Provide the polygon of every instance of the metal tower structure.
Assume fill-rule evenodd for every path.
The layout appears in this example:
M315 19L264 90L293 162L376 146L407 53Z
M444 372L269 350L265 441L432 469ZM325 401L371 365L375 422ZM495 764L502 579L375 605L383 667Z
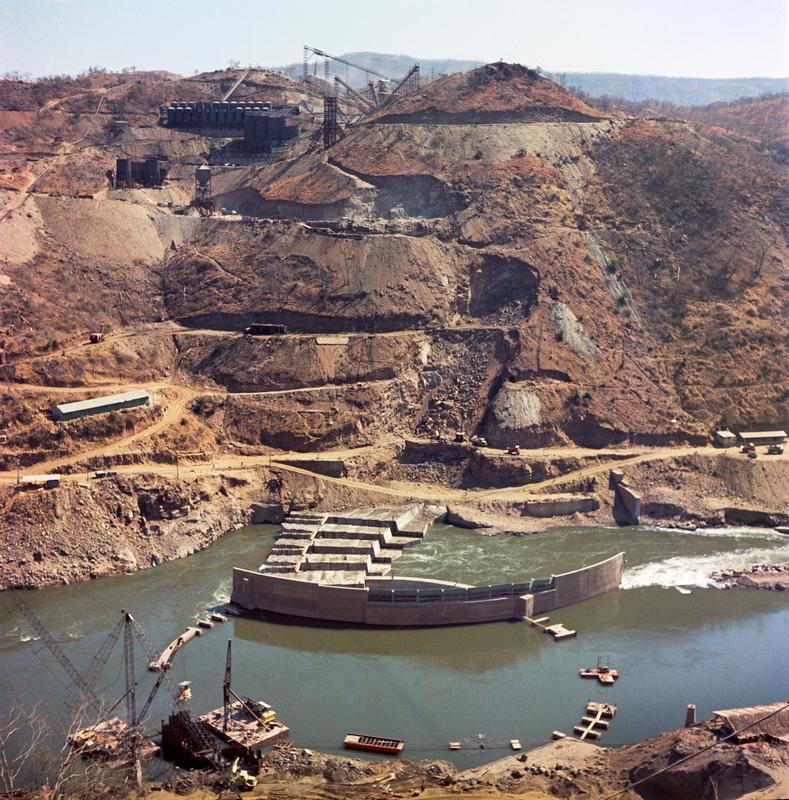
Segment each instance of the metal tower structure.
M228 640L226 657L226 661L223 685L223 731L227 732L229 713L231 686L231 666L232 668L231 652L232 640Z
M341 137L341 131L338 122L338 100L336 96L330 95L325 95L324 100L323 139L324 149L327 149L337 142Z
M199 212L202 217L207 217L212 215L215 210L215 206L211 186L211 170L209 166L205 165L200 165L195 172L195 185L194 198L192 204Z

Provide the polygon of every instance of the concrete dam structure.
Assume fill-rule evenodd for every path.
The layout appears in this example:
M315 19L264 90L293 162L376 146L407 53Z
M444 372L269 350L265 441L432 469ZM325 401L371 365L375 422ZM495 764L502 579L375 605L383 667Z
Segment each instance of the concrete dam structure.
M422 578L391 576L392 561L407 547L418 545L435 516L419 504L398 509L364 510L341 514L292 514L284 524L268 558L258 571L234 568L231 602L250 612L260 611L324 621L384 627L430 627L521 619L586 600L619 587L624 565L624 553L566 573L521 582L479 586Z

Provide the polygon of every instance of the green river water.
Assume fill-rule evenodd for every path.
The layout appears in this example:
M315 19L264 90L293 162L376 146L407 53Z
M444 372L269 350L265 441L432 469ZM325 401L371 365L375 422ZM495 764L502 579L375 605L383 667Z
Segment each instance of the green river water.
M608 745L627 743L683 724L686 704L695 703L702 719L715 709L769 702L789 696L789 596L780 592L716 589L707 576L713 569L789 560L789 537L769 531L740 528L691 533L643 528L565 528L527 537L489 536L435 524L422 544L395 562L395 575L427 576L483 584L547 576L626 551L626 568L622 589L552 614L553 619L578 630L578 638L560 643L519 621L439 629L370 630L235 618L191 642L176 657L173 669L175 680L192 680L196 714L221 705L226 639L233 638L233 684L236 692L271 702L297 745L339 753L343 736L350 731L405 738L407 756L446 758L465 768L507 754L502 743L516 737L526 746L547 742L553 730L573 731L589 698L617 703L619 713L601 742ZM256 568L264 559L276 533L275 526L252 526L227 535L204 552L136 574L25 594L74 665L83 670L124 609L132 612L156 648L162 648L207 609L229 599L231 567ZM54 719L64 718L75 692L57 663L7 601L0 605L0 709L17 700L38 704ZM102 696L112 703L123 693L124 681L119 644L98 683ZM616 685L607 688L578 678L578 668L594 664L600 654L622 673ZM492 747L449 753L446 742L484 733ZM152 734L169 711L170 695L161 690L146 725ZM138 651L139 696L145 697L154 679Z

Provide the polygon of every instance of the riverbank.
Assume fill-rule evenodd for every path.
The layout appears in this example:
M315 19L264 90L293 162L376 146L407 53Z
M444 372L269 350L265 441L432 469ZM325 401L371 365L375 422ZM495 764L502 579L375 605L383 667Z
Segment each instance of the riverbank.
M536 483L513 487L460 489L438 483L405 482L373 477L382 455L373 449L349 459L351 476L333 477L293 465L240 460L212 471L205 465L164 466L120 465L115 476L96 479L85 473L64 476L58 489L22 491L12 485L2 487L0 529L0 589L41 587L142 570L202 550L225 533L251 522L280 522L290 510L333 510L426 500L447 505L450 522L488 534L531 534L558 527L615 524L612 493L607 487L608 461ZM618 457L629 484L641 495L641 520L648 525L690 528L733 525L775 526L789 522L789 463L784 459L756 462L710 449L699 453L632 463Z
M276 797L280 800L321 800L351 796L360 800L377 800L382 797L445 798L515 798L537 800L552 798L606 798L615 793L624 800L648 797L652 800L695 800L706 797L725 797L729 800L778 800L789 793L789 712L780 704L718 712L709 720L615 749L569 738L553 742L522 753L516 753L481 766L461 771L445 760L388 759L372 761L327 754L286 743L278 744L264 757L255 787L246 797ZM216 794L222 778L216 773L183 770L145 788L162 798L203 798ZM731 737L733 726L749 724L766 717L742 735Z
M517 737L527 749L548 742L554 729L570 733L584 712L588 698L617 703L619 713L601 740L609 748L633 743L683 724L686 702L696 703L701 717L716 708L772 702L776 696L789 696L789 684L776 665L789 659L789 606L783 593L720 591L704 581L713 566L788 560L786 536L759 530L663 531L647 528L567 528L529 537L480 537L476 532L435 525L421 546L407 549L398 572L484 584L553 574L626 548L629 555L621 590L566 608L552 617L578 632L578 637L558 644L530 625L504 622L455 628L386 630L304 625L288 619L236 617L191 641L175 659L174 678L192 682L194 715L220 706L227 640L233 639L233 686L239 694L271 703L298 746L345 759L341 741L348 731L379 733L406 739L408 758L450 761L459 773L510 753L509 740ZM203 552L131 574L44 589L26 598L77 670L84 674L123 609L131 611L156 651L229 597L232 567L256 568L266 557L278 533L274 526L251 526L223 537ZM41 706L55 725L69 717L67 678L9 602L0 608L0 668L15 680L0 689L0 706L8 708L16 700ZM608 656L621 675L613 687L599 687L578 677L578 668L593 663L598 655ZM123 661L117 646L98 683L108 707L118 699ZM171 693L162 690L155 699L145 729L152 736L171 711ZM147 671L144 653L138 651L139 696L146 696L156 677ZM472 745L481 735L486 747L448 751L448 740ZM749 653L747 670L741 669L743 652Z

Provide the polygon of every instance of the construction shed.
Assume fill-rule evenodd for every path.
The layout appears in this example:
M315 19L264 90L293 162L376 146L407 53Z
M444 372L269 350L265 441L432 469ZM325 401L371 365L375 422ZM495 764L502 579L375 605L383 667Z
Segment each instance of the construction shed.
M57 405L53 406L52 413L53 419L64 421L81 418L87 416L143 406L150 404L150 394L144 390L133 390L125 393L88 399L81 401Z
M737 441L737 436L732 432L728 430L717 430L715 433L715 442L718 446L726 448L735 446Z
M782 444L787 440L787 433L782 430L764 431L743 431L739 432L738 436L741 442L745 444L761 445Z
M60 474L40 474L38 475L25 475L21 477L21 483L25 488L34 487L43 487L47 489L56 488L60 485Z

